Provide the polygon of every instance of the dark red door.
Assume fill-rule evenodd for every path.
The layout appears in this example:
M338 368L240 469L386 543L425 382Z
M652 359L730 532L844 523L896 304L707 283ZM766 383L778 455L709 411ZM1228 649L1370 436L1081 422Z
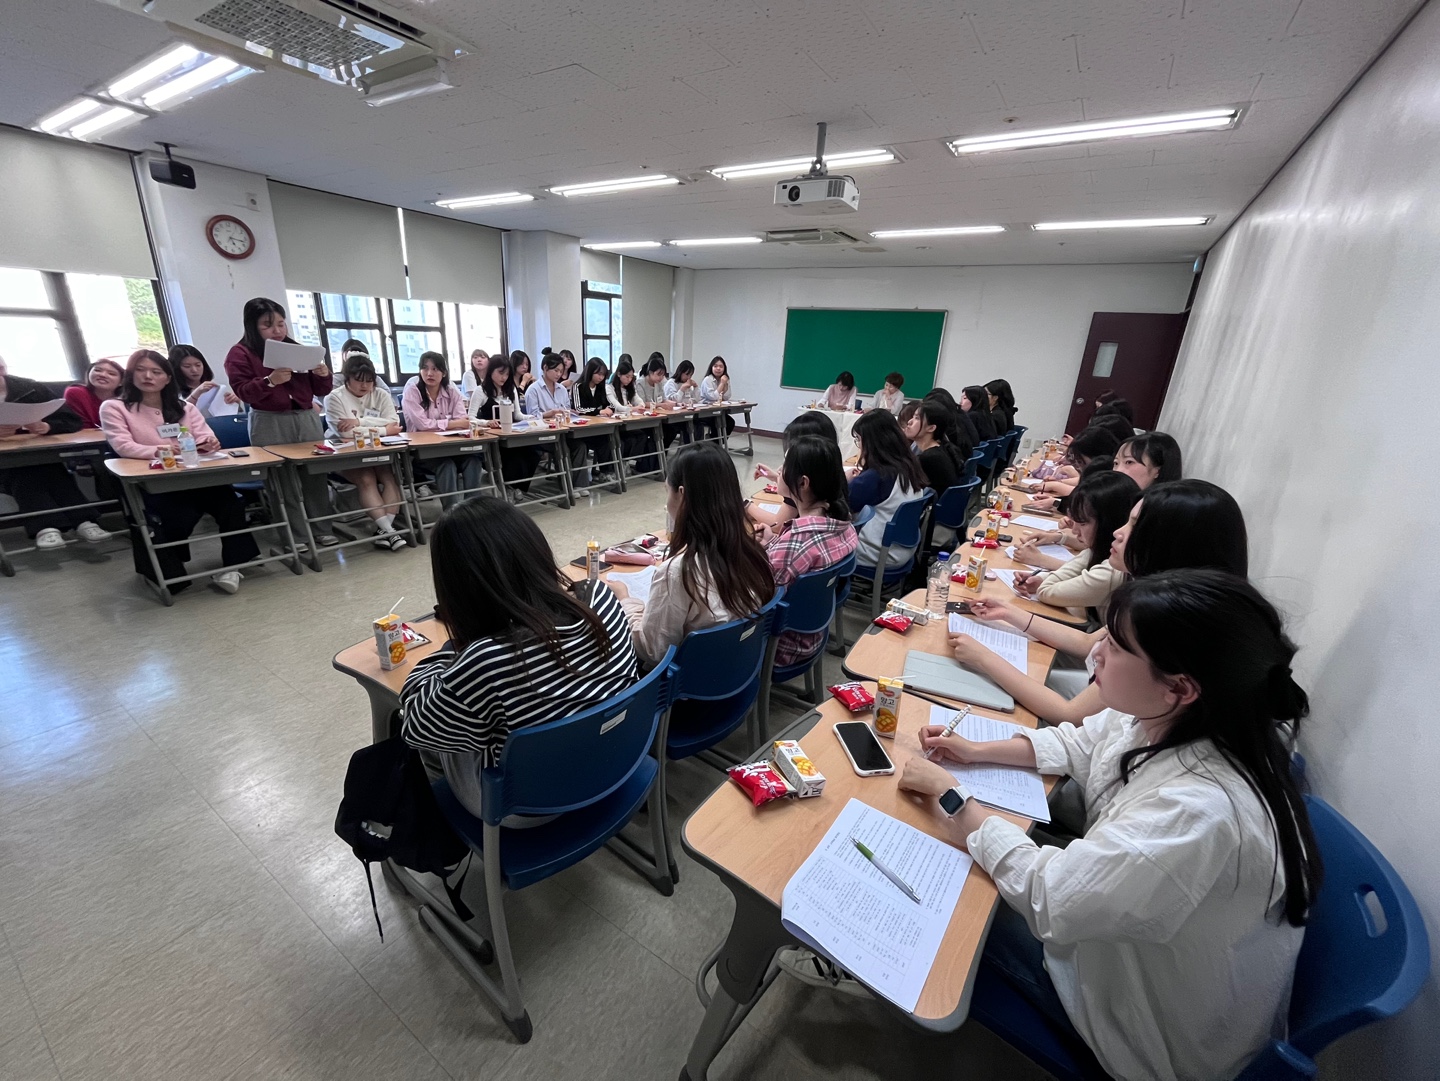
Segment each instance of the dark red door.
M1067 435L1080 432L1094 413L1096 397L1108 390L1129 401L1134 410L1135 426L1144 429L1155 428L1189 314L1095 312L1093 316L1065 429Z

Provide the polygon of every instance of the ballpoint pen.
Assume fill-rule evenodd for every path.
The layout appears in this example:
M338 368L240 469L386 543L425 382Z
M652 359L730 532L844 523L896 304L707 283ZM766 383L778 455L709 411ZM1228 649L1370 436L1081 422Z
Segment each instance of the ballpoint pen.
M880 861L870 849L852 835L850 839L859 852L879 871L917 904L923 904L922 898L907 883Z
M949 737L954 733L965 716L970 713L970 706L965 706L958 711L946 725L941 734L941 738ZM928 760L932 758L935 748L924 750L923 757Z

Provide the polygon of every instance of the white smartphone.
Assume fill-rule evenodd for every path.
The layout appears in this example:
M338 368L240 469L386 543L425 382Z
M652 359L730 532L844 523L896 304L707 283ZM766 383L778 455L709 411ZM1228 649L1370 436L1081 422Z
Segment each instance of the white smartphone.
M861 721L848 721L835 724L833 729L858 776L869 776L893 774L895 770L893 763L869 724Z

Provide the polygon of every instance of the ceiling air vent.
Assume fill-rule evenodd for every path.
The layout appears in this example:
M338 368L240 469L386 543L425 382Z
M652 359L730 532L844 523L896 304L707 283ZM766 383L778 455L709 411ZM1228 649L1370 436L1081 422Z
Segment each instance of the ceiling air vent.
M814 245L853 245L859 243L859 238L841 230L812 228L810 229L776 230L768 231L765 235L765 240L770 243Z

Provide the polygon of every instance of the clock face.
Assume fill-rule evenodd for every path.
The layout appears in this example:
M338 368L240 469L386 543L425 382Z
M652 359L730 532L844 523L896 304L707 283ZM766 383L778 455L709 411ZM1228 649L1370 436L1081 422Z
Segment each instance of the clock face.
M227 216L217 216L207 223L207 233L210 244L221 255L231 259L241 259L250 255L254 247L254 238L247 226L237 219Z

